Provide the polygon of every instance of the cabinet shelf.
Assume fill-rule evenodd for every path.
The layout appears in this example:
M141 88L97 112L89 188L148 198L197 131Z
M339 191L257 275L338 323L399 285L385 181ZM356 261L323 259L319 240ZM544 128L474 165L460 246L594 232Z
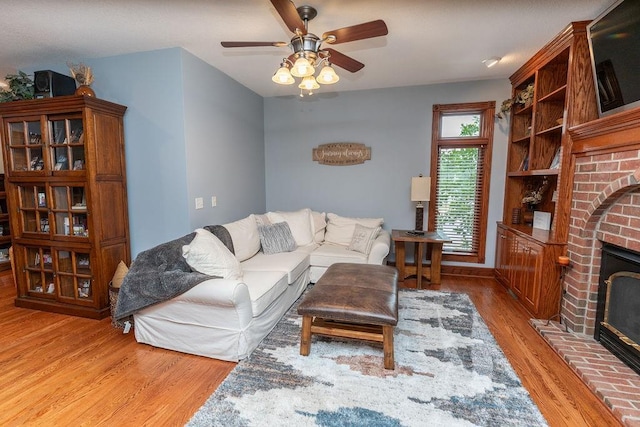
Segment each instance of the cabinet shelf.
M539 103L550 102L560 102L564 103L566 96L567 85L564 85L543 96L538 100Z
M518 171L508 172L507 175L509 177L521 177L544 176L556 176L560 173L558 169L535 169L537 170Z
M523 108L514 107L514 114L517 115L531 115L533 107L533 104L522 107Z
M561 133L563 129L563 125L561 124L557 124L557 125L547 128L538 132L536 132L536 136L542 136L551 134L556 133Z

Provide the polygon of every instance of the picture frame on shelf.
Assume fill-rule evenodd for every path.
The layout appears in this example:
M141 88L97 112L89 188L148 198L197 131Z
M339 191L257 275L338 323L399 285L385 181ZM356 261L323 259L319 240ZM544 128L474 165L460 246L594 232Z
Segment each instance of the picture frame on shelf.
M529 154L527 149L518 170L521 171L528 171L529 169Z
M562 147L558 147L553 158L549 167L549 169L558 169L560 164L561 148Z
M551 220L551 212L535 211L533 213L533 228L545 230L550 230Z

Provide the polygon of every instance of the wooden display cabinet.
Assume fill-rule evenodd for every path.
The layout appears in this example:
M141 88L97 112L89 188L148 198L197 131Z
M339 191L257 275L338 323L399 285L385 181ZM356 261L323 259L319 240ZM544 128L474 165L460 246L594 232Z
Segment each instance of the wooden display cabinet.
M15 302L17 306L99 319L109 315L108 284L120 260L130 262L124 146L123 119L126 107L91 97L81 96L64 96L44 99L12 102L0 105L1 134L6 177L6 192L11 208L9 215L18 291Z
M503 218L499 225L496 249L496 278L512 290L533 316L540 318L550 318L558 313L560 295L560 270L557 265L557 257L566 251L573 176L570 152L571 142L567 128L598 118L586 29L587 22L574 22L568 26L510 77L513 97L533 84L535 94L529 104L514 104L511 113ZM534 210L550 213L552 220L550 230L539 230L524 221L530 207L523 200L530 190L535 190L544 188L540 202L534 205ZM519 217L513 213L517 208L524 214Z

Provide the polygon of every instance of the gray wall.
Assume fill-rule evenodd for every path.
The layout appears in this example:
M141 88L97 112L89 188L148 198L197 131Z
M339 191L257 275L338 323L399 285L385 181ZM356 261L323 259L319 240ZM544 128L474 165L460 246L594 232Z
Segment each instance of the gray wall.
M414 204L409 201L410 177L421 173L429 175L432 104L496 100L498 105L510 95L509 80L499 80L363 91L318 94L304 99L295 96L264 99L184 50L173 48L107 58L82 60L95 72L94 89L98 97L126 105L125 128L130 230L133 255L160 243L187 233L199 226L232 221L252 213L270 210L291 210L306 207L347 216L380 216L385 218L385 228L411 228L414 221ZM501 218L507 139L506 122L497 122L494 143L486 266L493 267L496 221ZM342 167L319 165L311 160L312 147L328 142L361 142L372 148L372 159L361 165ZM68 74L65 64L49 64L29 70L50 69ZM195 211L195 197L204 198L204 209ZM218 207L211 207L211 196L217 196Z
M508 79L461 83L326 94L319 93L309 98L266 98L265 104L266 190L267 210L291 210L306 207L347 216L383 217L385 221L384 229L413 228L416 205L409 200L410 178L419 174L429 175L433 104L488 101L495 100L498 109L503 99L510 97L510 85ZM507 143L507 124L504 120L495 124L490 194L490 205L485 268L494 266L496 221L501 220ZM372 159L361 165L347 166L325 166L312 161L312 147L331 142L359 142L371 147Z
M92 67L96 80L92 86L97 97L127 106L124 120L131 250L134 257L141 251L188 233L198 226L227 222L265 209L263 121L263 98L179 47L99 59L78 59ZM30 70L50 69L68 75L70 70L63 64L49 64ZM194 197L205 197L204 209L195 211ZM211 208L211 195L218 195L219 207Z

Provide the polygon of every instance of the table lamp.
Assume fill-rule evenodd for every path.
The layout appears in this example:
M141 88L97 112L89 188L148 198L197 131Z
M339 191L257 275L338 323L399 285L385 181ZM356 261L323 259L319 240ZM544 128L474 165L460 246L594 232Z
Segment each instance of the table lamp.
M418 202L416 206L415 231L423 232L424 205L423 203L430 200L430 177L425 177L421 174L417 177L412 177L411 186L411 202Z

